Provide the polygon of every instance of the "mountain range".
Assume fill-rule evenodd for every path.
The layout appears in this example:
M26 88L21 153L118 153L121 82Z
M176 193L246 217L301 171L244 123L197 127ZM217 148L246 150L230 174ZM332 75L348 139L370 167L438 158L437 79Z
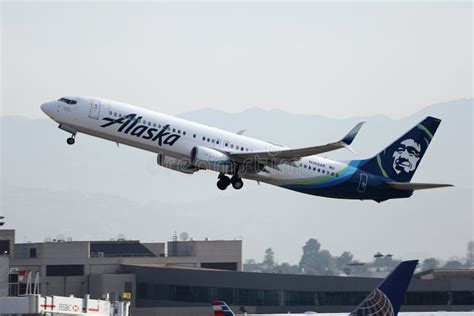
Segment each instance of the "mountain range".
M395 200L382 203L325 199L296 193L268 185L247 181L241 191L219 191L215 185L217 173L202 171L191 176L158 167L154 154L80 134L73 147L66 144L67 135L50 120L12 116L0 117L1 143L1 211L7 218L7 227L16 228L18 241L40 241L47 237L70 236L74 239L109 239L122 233L131 238L146 241L168 241L175 232L187 231L195 239L244 239L244 257L260 259L265 248L272 247L279 261L298 262L304 242L310 238L316 238L335 255L347 250L353 252L356 258L367 259L377 251L393 253L397 257L412 258L464 256L467 241L474 238L472 187L473 171L473 99L464 99L432 105L417 113L400 119L393 119L381 115L340 119L291 113L280 110L266 110L256 107L237 113L228 113L211 109L202 109L181 114L180 117L232 131L245 129L248 136L285 144L292 147L322 144L339 139L359 121L367 122L352 145L357 155L343 149L327 154L327 158L345 160L371 157L427 115L442 118L442 123L413 181L453 183L455 188L421 191L407 200Z

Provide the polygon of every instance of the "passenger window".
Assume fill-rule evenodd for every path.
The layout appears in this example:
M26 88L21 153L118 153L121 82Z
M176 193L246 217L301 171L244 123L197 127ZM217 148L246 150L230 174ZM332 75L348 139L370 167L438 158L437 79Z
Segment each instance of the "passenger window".
M331 176L334 176L334 172L331 172Z
M112 115L117 116L117 112L113 112L115 113Z
M215 140L213 138L211 142L214 143L215 143Z
M193 138L196 138L196 134L193 134Z
M207 138L207 142L210 142L210 138Z
M235 145L231 144L231 148L234 148L234 146Z
M122 115L123 114L119 113L119 117L122 117Z
M321 171L320 167L319 169L318 167L317 172L320 173Z
M202 140L205 141L206 140L205 137L202 137Z
M161 128L161 126L162 125L158 124L158 128Z
M172 130L173 133L176 131L174 127Z
M145 125L146 125L146 121L144 120L141 122Z
M178 130L178 134L182 133L180 132L182 131Z
M151 122L148 122L148 126L151 126Z
M153 127L156 127L156 123L153 123Z
M316 171L316 167L313 167L313 171Z
M112 111L109 111L109 115L112 115Z
M216 141L216 144L219 144L219 141Z
M228 143L225 143L225 147L228 147Z
M183 135L186 135L186 133L187 132L183 131Z

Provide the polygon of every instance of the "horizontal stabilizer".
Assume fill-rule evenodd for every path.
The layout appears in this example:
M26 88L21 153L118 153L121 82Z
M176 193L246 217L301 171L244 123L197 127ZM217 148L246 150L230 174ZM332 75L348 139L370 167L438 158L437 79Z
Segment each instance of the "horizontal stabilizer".
M447 187L451 187L454 185L450 184L445 184L425 183L414 183L394 182L389 182L388 185L389 186L396 189L401 190L418 190L429 189Z

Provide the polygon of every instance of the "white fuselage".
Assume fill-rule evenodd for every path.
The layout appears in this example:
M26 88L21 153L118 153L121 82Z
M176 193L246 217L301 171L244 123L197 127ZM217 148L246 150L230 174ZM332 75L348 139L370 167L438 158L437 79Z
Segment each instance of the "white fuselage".
M49 116L58 123L76 131L145 150L177 159L189 159L192 150L196 145L230 153L260 151L277 150L287 147L274 144L179 118L123 103L96 98L74 97L76 104L69 104L65 102L55 101L44 103L41 108ZM343 169L353 168L345 164L333 161L316 156L310 156L301 159L293 165L287 164L280 165L279 168L268 168L264 171L256 173L241 173L242 177L277 185L284 185L316 178L324 178L335 176ZM137 121L124 126L126 121L113 123L106 120L117 120L133 114ZM164 133L162 130L164 126L170 126Z

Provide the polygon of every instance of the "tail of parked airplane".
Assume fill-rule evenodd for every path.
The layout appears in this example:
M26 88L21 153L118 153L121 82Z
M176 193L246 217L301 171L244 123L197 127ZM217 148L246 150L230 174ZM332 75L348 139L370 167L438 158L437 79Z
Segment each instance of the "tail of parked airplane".
M442 120L432 117L427 117L413 128L371 159L364 160L360 162L359 169L375 175L380 175L391 179L395 182L410 182L437 129Z
M393 316L397 315L403 302L405 294L410 283L414 271L419 260L401 262L384 281L372 292L367 296L364 300L350 315L355 315L360 316L364 315L385 316Z
M235 316L235 315L228 305L225 302L221 301L212 301L212 304L214 312L214 316Z

